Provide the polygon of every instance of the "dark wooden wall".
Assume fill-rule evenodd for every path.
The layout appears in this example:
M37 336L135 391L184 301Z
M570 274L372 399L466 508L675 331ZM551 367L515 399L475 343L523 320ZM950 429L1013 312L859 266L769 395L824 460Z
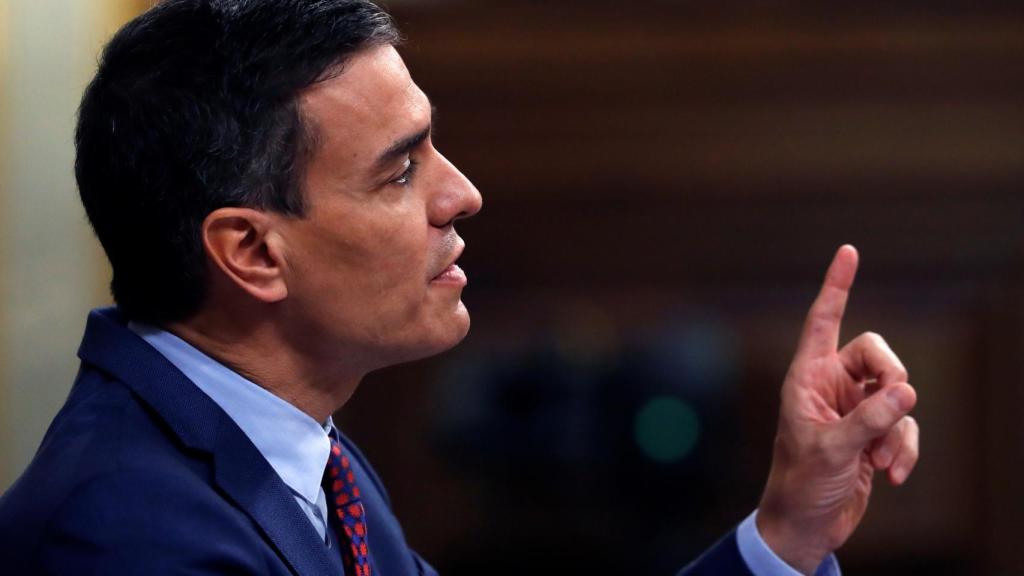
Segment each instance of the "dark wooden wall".
M1024 569L1024 500L1019 489L1024 432L1020 411L1024 394L1024 194L1024 8L993 3L747 3L742 7L677 2L394 2L392 10L409 39L402 51L415 78L438 107L436 143L485 194L485 210L459 228L469 245L463 260L471 281L464 297L473 314L474 330L460 349L441 358L371 376L342 416L382 472L412 542L448 574L477 573L496 554L554 558L556 563L619 562L609 532L638 490L618 495L611 509L602 498L545 498L540 487L518 501L507 483L524 482L449 434L474 432L452 408L468 391L452 384L469 367L488 375L487 358L514 358L542 342L591 368L642 344L667 325L688 329L705 323L728 335L732 379L721 416L730 446L680 472L651 469L650 483L681 478L677 501L664 503L664 529L653 531L646 552L664 554L641 569L659 571L727 529L755 506L768 463L778 390L804 313L833 249L847 241L860 247L863 265L848 314L847 335L870 329L883 333L903 357L919 390L923 455L915 478L901 491L881 486L863 528L840 554L848 573L1014 573ZM559 495L586 489L594 462L552 457L543 473ZM473 403L485 420L509 418L509 402ZM551 442L575 429L572 401L560 412L566 427L549 426ZM640 505L638 518L658 524L658 513ZM504 438L496 452L514 454L515 438ZM469 381L488 387L486 375ZM700 505L706 491L714 505Z

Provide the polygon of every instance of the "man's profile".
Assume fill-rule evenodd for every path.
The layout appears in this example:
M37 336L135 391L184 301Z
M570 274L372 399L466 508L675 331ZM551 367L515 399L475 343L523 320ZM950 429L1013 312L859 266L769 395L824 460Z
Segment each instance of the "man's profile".
M382 482L359 451L331 421L368 372L439 353L461 342L469 328L469 314L460 298L467 278L456 263L464 245L454 225L481 210L481 195L468 179L433 147L431 102L413 81L398 52L399 34L386 14L367 0L166 0L118 31L82 101L76 137L76 174L84 207L113 267L112 291L118 306L91 313L79 353L83 365L65 406L54 420L31 466L0 502L0 564L19 573L381 574L390 576L437 573L406 544ZM759 509L682 573L748 574L838 573L832 553L851 535L866 510L874 471L885 470L893 484L905 482L917 459L917 425L907 414L917 400L904 367L880 337L868 333L839 348L839 326L857 265L857 251L844 246L837 254L810 314L785 384L772 469Z

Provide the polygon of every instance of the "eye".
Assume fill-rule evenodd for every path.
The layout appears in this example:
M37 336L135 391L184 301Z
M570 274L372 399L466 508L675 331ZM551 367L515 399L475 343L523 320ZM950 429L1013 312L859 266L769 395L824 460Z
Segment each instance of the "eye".
M404 171L390 182L402 186L409 185L415 173L418 162L414 161L411 157L405 161Z

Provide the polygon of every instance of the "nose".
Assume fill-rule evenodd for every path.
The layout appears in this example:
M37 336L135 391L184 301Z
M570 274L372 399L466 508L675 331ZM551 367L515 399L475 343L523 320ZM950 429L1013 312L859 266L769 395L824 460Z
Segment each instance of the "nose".
M447 226L456 220L473 216L482 209L482 197L480 193L470 180L440 153L436 153L438 160L438 173L434 183L435 189L430 202L428 217L433 226L441 228Z

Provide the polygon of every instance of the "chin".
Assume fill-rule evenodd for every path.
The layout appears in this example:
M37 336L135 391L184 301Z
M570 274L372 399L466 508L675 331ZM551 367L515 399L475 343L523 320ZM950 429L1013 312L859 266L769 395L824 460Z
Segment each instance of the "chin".
M468 333L470 328L470 317L467 309L460 300L451 316L438 322L438 333L433 343L432 350L426 355L430 356L444 352L454 347L464 340Z
M460 301L456 310L447 314L442 318L435 318L430 324L430 330L414 341L400 347L392 357L391 364L395 364L419 360L440 354L453 348L457 345L467 336L470 326L470 317L464 305Z
M459 344L468 334L471 322L468 312L464 305L459 301L454 317L447 320L443 335L438 338L438 343L437 350L432 354L437 354L448 350Z

